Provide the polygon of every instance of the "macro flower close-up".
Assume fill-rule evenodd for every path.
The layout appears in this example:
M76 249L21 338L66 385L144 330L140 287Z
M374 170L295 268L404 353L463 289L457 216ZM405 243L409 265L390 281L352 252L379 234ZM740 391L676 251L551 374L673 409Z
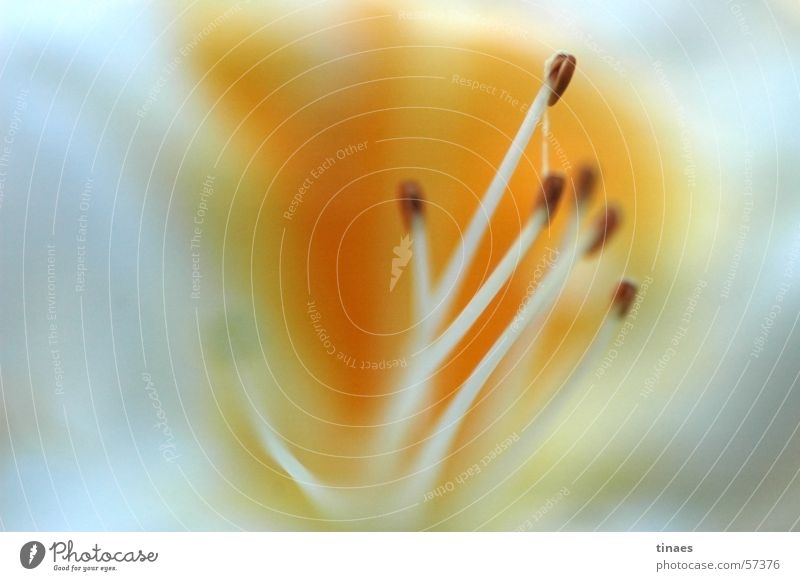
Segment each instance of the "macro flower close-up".
M0 23L0 273L2 336L0 369L0 527L12 531L794 531L800 526L800 419L797 262L800 255L800 205L796 193L800 146L799 7L791 2L430 2L403 0L87 2L10 3Z

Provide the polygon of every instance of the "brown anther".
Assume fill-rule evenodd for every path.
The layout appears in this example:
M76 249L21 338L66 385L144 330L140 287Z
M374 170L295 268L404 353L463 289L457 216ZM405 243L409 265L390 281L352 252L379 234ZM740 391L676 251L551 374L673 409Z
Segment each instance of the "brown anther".
M406 228L410 228L412 218L415 216L421 216L424 212L424 194L418 182L413 180L407 180L400 183L398 189L398 196L401 206L402 215Z
M594 240L586 252L586 256L590 256L598 251L603 247L618 228L620 223L620 212L615 206L609 206L599 217L595 224Z
M584 165L579 168L577 174L574 179L574 186L577 202L580 204L586 204L593 194L597 181L598 177L596 169L592 166L588 165Z
M574 56L566 53L557 53L548 60L546 69L547 75L547 84L551 91L547 104L548 106L552 106L557 103L569 84L576 67L576 60Z
M549 220L553 215L564 190L565 180L564 175L559 173L551 173L546 175L541 185L540 191L534 203L534 212L543 208L547 211Z
M622 280L614 291L612 298L612 308L616 309L618 318L624 318L629 311L636 297L638 289L636 284L628 280Z

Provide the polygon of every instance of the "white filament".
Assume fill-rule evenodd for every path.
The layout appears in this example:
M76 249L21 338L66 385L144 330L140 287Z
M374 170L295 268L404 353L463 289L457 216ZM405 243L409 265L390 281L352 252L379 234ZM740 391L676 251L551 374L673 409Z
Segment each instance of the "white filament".
M488 278L459 315L434 343L412 355L417 358L409 368L408 383L404 391L397 396L398 400L390 410L384 444L391 450L400 445L404 436L407 432L404 423L422 407L422 402L427 394L427 384L430 374L436 370L467 333L492 300L512 276L521 261L535 241L547 221L547 208L541 207L532 214L516 239ZM418 346L426 346L430 336L425 336L424 342L417 342ZM423 329L431 329L423 325ZM423 332L418 335L427 335Z
M542 122L542 144L541 142L542 152L541 169L542 175L547 175L549 172L549 148L550 128L550 122L548 110L544 110Z
M586 252L595 240L595 233L591 232L588 236L584 236L581 244L572 246L571 250L558 258L555 264L530 300L525 303L517 316L503 332L469 377L462 385L437 423L432 435L425 444L416 463L416 471L421 472L428 471L428 476L422 479L424 489L435 480L442 467L443 460L467 412L488 379L508 352L516 339L528 325L540 315L558 296L558 292L568 276L576 258Z
M427 238L424 217L419 213L415 213L411 220L411 234L413 247L414 279L416 319L424 324L424 320L429 316L431 307L431 298L429 255Z
M531 216L523 229L486 281L445 331L427 349L418 355L421 357L419 366L425 375L439 367L450 353L467 334L472 326L511 277L547 222L547 209L543 206Z
M547 107L547 101L551 92L546 84L541 88L526 115L499 168L487 189L479 206L476 210L459 245L453 251L441 279L436 287L433 304L437 307L433 314L435 323L434 328L438 326L447 314L467 271L467 266L472 262L481 240L518 164L521 157L533 134L535 129Z

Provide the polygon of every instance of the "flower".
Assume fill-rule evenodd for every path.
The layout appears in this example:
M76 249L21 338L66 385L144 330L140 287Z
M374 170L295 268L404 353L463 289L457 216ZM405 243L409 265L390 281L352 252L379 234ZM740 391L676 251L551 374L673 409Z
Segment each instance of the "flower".
M756 405L761 395L735 400L684 387L686 376L707 383L721 354L709 346L732 332L717 327L720 312L738 316L746 309L733 288L755 268L730 269L729 257L713 254L738 226L719 218L715 161L705 145L719 126L696 115L698 100L668 61L632 55L638 39L615 37L602 14L563 3L549 12L523 6L513 16L467 3L452 7L355 1L302 3L286 7L204 2L175 11L119 5L80 13L17 14L11 21L23 43L12 51L2 95L10 133L0 210L12 235L3 248L6 302L9 335L26 339L4 347L1 375L8 446L3 522L15 528L491 529L754 527L772 522L770 507L788 481L762 486L767 466L738 481L742 493L728 496L725 478L690 479L686 465L709 465L731 449L716 438L745 436L742 425L786 427L756 413L719 424L715 414L732 400ZM547 113L532 144L510 145L520 125L535 129L534 98L543 85ZM731 300L715 311L707 302L728 284ZM522 153L519 166L502 168L506 151ZM500 358L498 338L520 336ZM590 220L578 228L575 209L583 204ZM543 70L542 63L561 46L569 50ZM583 249L601 250L593 260L576 260ZM621 14L623 21L644 26L642 16ZM732 353L750 353L747 336ZM747 435L748 453L763 441ZM604 238L621 215L613 241ZM719 496L703 500L706 485Z

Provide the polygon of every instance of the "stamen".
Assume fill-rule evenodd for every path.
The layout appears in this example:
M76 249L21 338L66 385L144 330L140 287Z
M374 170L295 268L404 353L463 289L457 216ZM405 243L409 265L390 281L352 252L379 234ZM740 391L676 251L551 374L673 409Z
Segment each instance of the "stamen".
M563 251L562 256L566 256L565 260L558 260L555 266L543 281L530 302L535 305L538 313L542 313L549 309L556 300L578 257L590 257L606 244L617 230L620 221L619 212L615 207L608 207L595 221L591 230L583 235L577 245L572 245ZM578 216L578 211L573 215Z
M604 214L599 217L596 223L595 232L595 236L593 240L586 250L586 255L591 255L603 248L608 238L610 238L618 228L620 220L620 211L614 206L608 206Z
M424 321L430 313L431 305L430 273L428 245L424 215L424 195L418 182L409 180L402 182L399 186L399 197L404 222L411 235L413 247L414 290L417 315L416 321ZM421 337L422 341L427 342L427 338Z
M412 222L415 217L422 217L424 214L424 196L421 188L418 182L411 180L407 180L400 183L398 187L398 198L400 202L402 215L406 229L411 229Z
M587 165L579 167L577 176L574 181L574 188L578 205L586 205L589 201L595 189L598 178L597 173L594 167Z
M550 175L545 178L533 207L531 215L515 241L489 277L458 316L436 341L413 355L419 358L409 368L408 383L405 390L399 395L388 416L388 423L401 422L419 410L422 401L428 394L427 385L432 375L468 332L472 326L511 277L547 222L555 211L563 190L565 180L562 175ZM385 444L393 447L399 445L406 430L400 425L392 425L386 430ZM425 341L417 346L428 345Z
M543 113L542 122L541 160L541 171L542 175L546 175L550 172L549 159L550 119L547 107Z
M549 97L548 102L548 107L552 106L557 102L569 83L574 72L576 61L573 56L562 53L558 53L546 61L544 69L547 83L552 92ZM543 176L549 173L549 155L550 121L547 107L543 112L542 123L542 141L541 143L542 151L541 167Z
M578 168L577 176L572 181L575 198L575 206L562 239L562 244L559 250L560 254L567 251L567 245L573 241L577 233L587 207L592 198L597 180L597 173L593 166L588 165L584 165Z
M419 324L413 334L412 352L416 351L428 344L435 329L432 315L432 293L430 287L430 273L428 243L424 217L424 194L418 182L409 180L399 183L399 198L401 205L401 210L406 228L410 230L414 246L414 280L416 315L415 319ZM375 440L375 453L384 449L392 450L400 444L405 430L402 420L418 406L422 395L411 385L393 397L393 403L387 408L384 420L387 425L382 431L381 437ZM375 460L372 471L376 476L384 467L381 462Z
M637 285L629 280L622 280L613 292L611 309L615 311L614 316L605 318L589 347L585 352L578 365L574 368L560 388L554 392L540 410L522 430L523 445L514 446L519 451L515 454L510 454L504 459L504 463L512 463L519 466L531 457L533 444L539 440L539 436L546 433L554 434L558 428L551 429L552 424L561 414L568 402L573 399L583 384L584 377L594 367L602 356L613 337L618 325L625 317L637 293ZM496 467L498 473L506 474L503 464ZM542 443L546 443L551 438L547 438Z
M546 81L539 91L523 121L497 172L486 191L480 205L475 212L460 243L454 250L438 285L433 303L436 308L433 314L435 328L444 319L474 257L479 245L500 200L507 187L520 159L553 95L558 91L559 96L565 90L575 68L575 58L562 52L551 57L546 66Z
M316 502L320 501L325 489L321 481L308 470L305 466L290 450L275 428L268 411L270 407L264 392L254 391L251 397L250 391L244 390L247 398L243 403L251 419L249 423L259 436L258 441L262 443L264 450L286 473L290 479L300 487L306 496ZM256 382L252 378L253 370L246 368L241 369L237 368L237 373L244 374L239 376L242 386L249 385Z
M261 439L264 443L267 452L287 474L290 479L298 486L304 495L313 505L320 515L330 518L341 518L346 515L352 514L352 506L347 495L347 489L326 484L312 473L289 449L281 438L270 428L264 428L262 423L257 425L262 425L261 431Z
M552 106L556 104L566 89L575 71L576 65L576 60L574 56L566 53L555 53L545 64L545 70L547 73L547 84L552 92L549 97L547 105Z
M325 489L320 482L295 456L270 426L264 426L264 420L256 416L254 423L260 433L260 439L263 443L267 452L287 474L293 482L297 484L310 499L319 501L324 493Z
M403 242L413 243L415 319L418 323L412 339L413 360L403 379L407 387L390 400L385 422L371 445L377 448L363 474L383 483L400 464L391 453L409 438L410 420L421 411L423 398L428 397L428 384L456 347L466 338L473 325L507 284L545 226L550 222L564 191L565 177L549 172L550 122L547 109L559 102L575 73L576 58L560 51L545 62L544 81L459 242L453 250L438 283L432 286L425 218L425 197L419 182L409 180L398 184L398 198L407 235ZM555 304L579 258L593 256L603 249L620 226L620 211L614 206L607 207L585 232L581 232L581 222L599 178L593 166L581 166L573 180L575 203L572 216L561 233L558 256L532 295L526 298L521 308L445 406L432 431L422 441L410 475L417 476L404 491L417 506L418 492L429 490L440 473L460 427L487 382L522 334ZM501 199L540 121L542 125L542 173L545 177L522 230L480 288L434 342L430 340L443 324ZM578 365L523 431L528 441L553 419L578 388L583 377L610 340L617 323L627 315L637 294L636 284L623 279L612 294L611 317L606 317ZM254 421L266 451L323 513L346 515L360 502L360 497L345 497L341 489L324 484L300 460L260 415ZM506 454L503 462L514 460L514 454Z
M519 314L502 333L474 371L462 385L449 404L437 423L432 435L420 454L417 464L417 471L429 470L429 476L423 481L429 484L439 471L432 467L441 463L465 416L485 383L509 351L517 338L558 296L558 291L566 280L578 255L590 256L599 238L604 243L616 229L607 227L610 221L606 218L598 220L584 243L573 246L566 257L560 257L529 301L524 304ZM609 208L603 215L607 216L611 214L618 218L617 214Z
M524 429L528 434L525 439L532 439L531 434L539 433L550 424L554 418L558 417L565 404L573 397L586 374L598 361L607 347L615 332L618 324L625 316L637 293L637 285L624 279L614 291L611 308L616 310L615 316L606 318L589 348L585 353L580 362L559 390L554 393L541 412L545 415L536 426L536 430L530 429L533 425L533 421Z
M624 280L620 282L613 295L612 302L613 307L617 310L617 315L619 319L624 319L636 297L637 291L637 286L632 282L628 280Z
M546 177L535 203L533 213L515 241L490 276L452 323L432 345L421 362L423 376L432 372L441 365L449 354L466 335L472 326L511 277L521 261L535 241L543 227L553 214L563 191L564 177L559 174L553 174Z
M562 196L565 182L564 174L556 173L546 175L541 187L540 194L536 199L534 203L534 211L544 210L549 221L551 219L557 205Z
M278 437L271 433L265 433L264 438L267 450L275 460L292 478L299 485L304 488L317 485L316 479L310 472L289 450Z
M622 280L616 288L612 296L612 308L615 312L613 317L606 317L591 344L562 387L553 394L543 411L546 417L552 418L556 417L565 404L577 390L586 374L598 361L607 347L614 334L620 321L624 318L636 296L637 287L632 281Z

